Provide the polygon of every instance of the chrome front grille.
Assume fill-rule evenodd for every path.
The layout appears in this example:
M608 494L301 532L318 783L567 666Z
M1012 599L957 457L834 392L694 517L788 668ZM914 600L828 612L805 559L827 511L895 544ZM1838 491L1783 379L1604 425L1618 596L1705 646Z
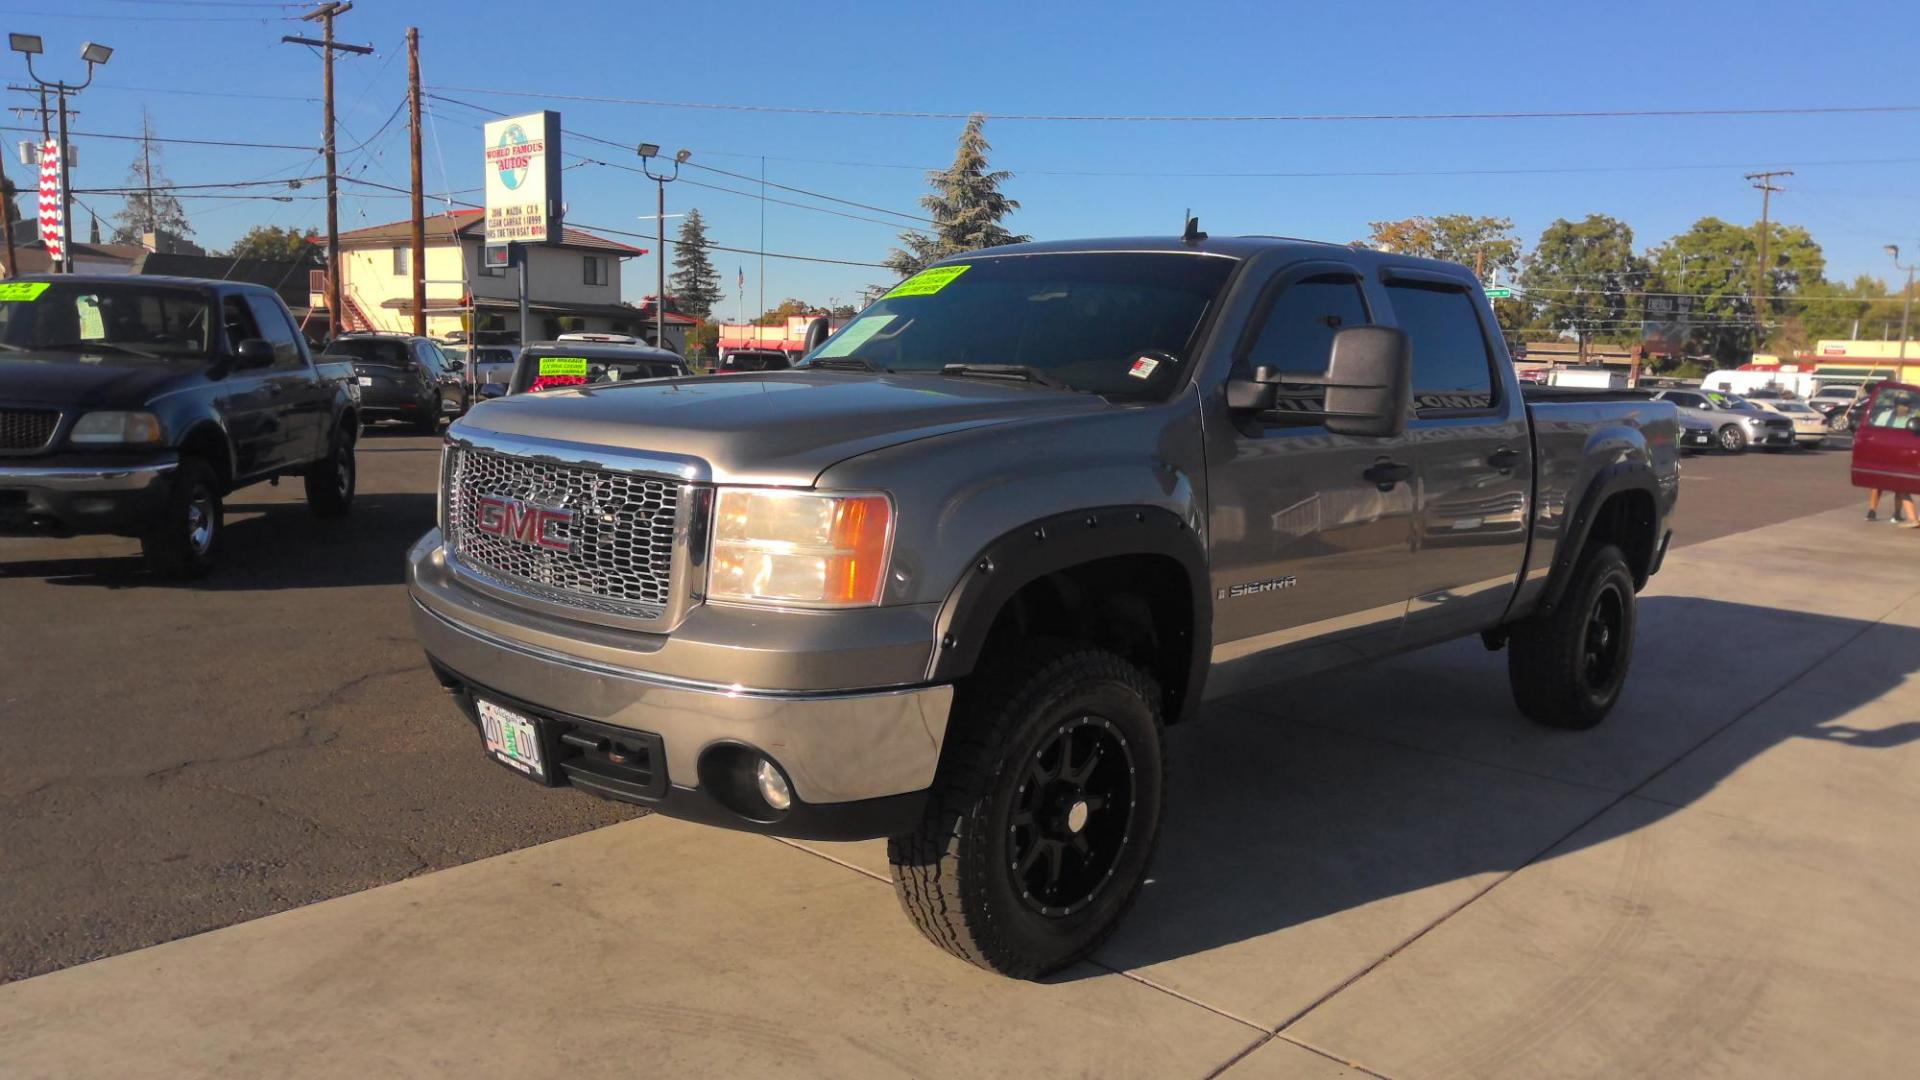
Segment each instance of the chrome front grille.
M0 451L28 451L41 449L50 442L58 425L60 413L53 410L14 408L0 408Z
M648 619L657 618L670 607L680 486L675 480L456 447L450 451L447 479L447 520L452 552L466 570L548 601L589 611ZM553 547L480 530L482 500L487 498L570 513L570 518L552 523L543 536Z

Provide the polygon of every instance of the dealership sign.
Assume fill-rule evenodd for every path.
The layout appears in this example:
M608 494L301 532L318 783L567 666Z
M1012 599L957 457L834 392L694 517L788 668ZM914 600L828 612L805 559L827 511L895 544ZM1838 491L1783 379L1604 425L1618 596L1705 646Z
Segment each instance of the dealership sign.
M559 114L553 110L492 121L484 126L486 239L490 245L505 242L542 243L560 240L561 172L561 135Z

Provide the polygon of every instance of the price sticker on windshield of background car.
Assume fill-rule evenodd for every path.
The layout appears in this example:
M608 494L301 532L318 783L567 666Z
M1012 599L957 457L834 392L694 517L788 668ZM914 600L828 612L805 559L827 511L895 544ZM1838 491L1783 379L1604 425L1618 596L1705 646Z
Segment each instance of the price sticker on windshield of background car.
M585 377L588 373L588 362L586 358L568 357L540 357L538 374L542 376L570 376Z
M0 302L33 302L51 286L49 282L0 282Z
M924 296L937 294L971 268L970 265L956 265L928 269L912 276L887 293L881 299L893 299L905 297Z

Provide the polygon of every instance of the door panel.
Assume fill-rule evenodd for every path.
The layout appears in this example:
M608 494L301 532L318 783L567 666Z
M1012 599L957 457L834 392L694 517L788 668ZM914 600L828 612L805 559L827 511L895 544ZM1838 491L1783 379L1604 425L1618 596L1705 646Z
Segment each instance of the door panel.
M1214 673L1207 684L1210 698L1380 654L1392 646L1405 612L1411 554L1412 485L1368 479L1367 472L1382 461L1406 461L1407 440L1332 435L1323 426L1288 423L1278 414L1264 418L1226 417L1208 427L1211 586L1214 594ZM1237 371L1267 366L1283 371L1324 373L1335 330L1368 322L1366 304L1354 270L1320 264L1282 272L1270 289L1264 315L1256 312L1254 337L1236 362Z
M333 394L332 388L319 380L300 341L298 330L285 310L271 298L249 293L246 298L261 337L274 346L275 362L265 374L280 436L275 452L275 466L282 468L315 460L323 453Z
M1498 356L1479 302L1461 287L1425 282L1393 282L1385 289L1397 324L1408 333L1412 350L1415 417L1408 429L1418 478L1410 599L1403 645L1417 645L1491 627L1504 615L1523 567L1529 528L1533 460L1524 404L1494 372Z

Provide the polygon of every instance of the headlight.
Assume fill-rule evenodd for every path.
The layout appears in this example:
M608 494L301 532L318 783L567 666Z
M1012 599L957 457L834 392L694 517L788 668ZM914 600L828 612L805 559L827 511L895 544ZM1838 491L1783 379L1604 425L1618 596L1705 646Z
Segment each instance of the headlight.
M76 422L68 437L70 442L81 444L156 444L164 442L160 422L152 413L138 411L101 411L84 414Z
M877 605L884 589L892 526L892 505L889 496L871 493L830 495L772 489L721 488L716 499L707 595L709 599L807 607L852 607Z

